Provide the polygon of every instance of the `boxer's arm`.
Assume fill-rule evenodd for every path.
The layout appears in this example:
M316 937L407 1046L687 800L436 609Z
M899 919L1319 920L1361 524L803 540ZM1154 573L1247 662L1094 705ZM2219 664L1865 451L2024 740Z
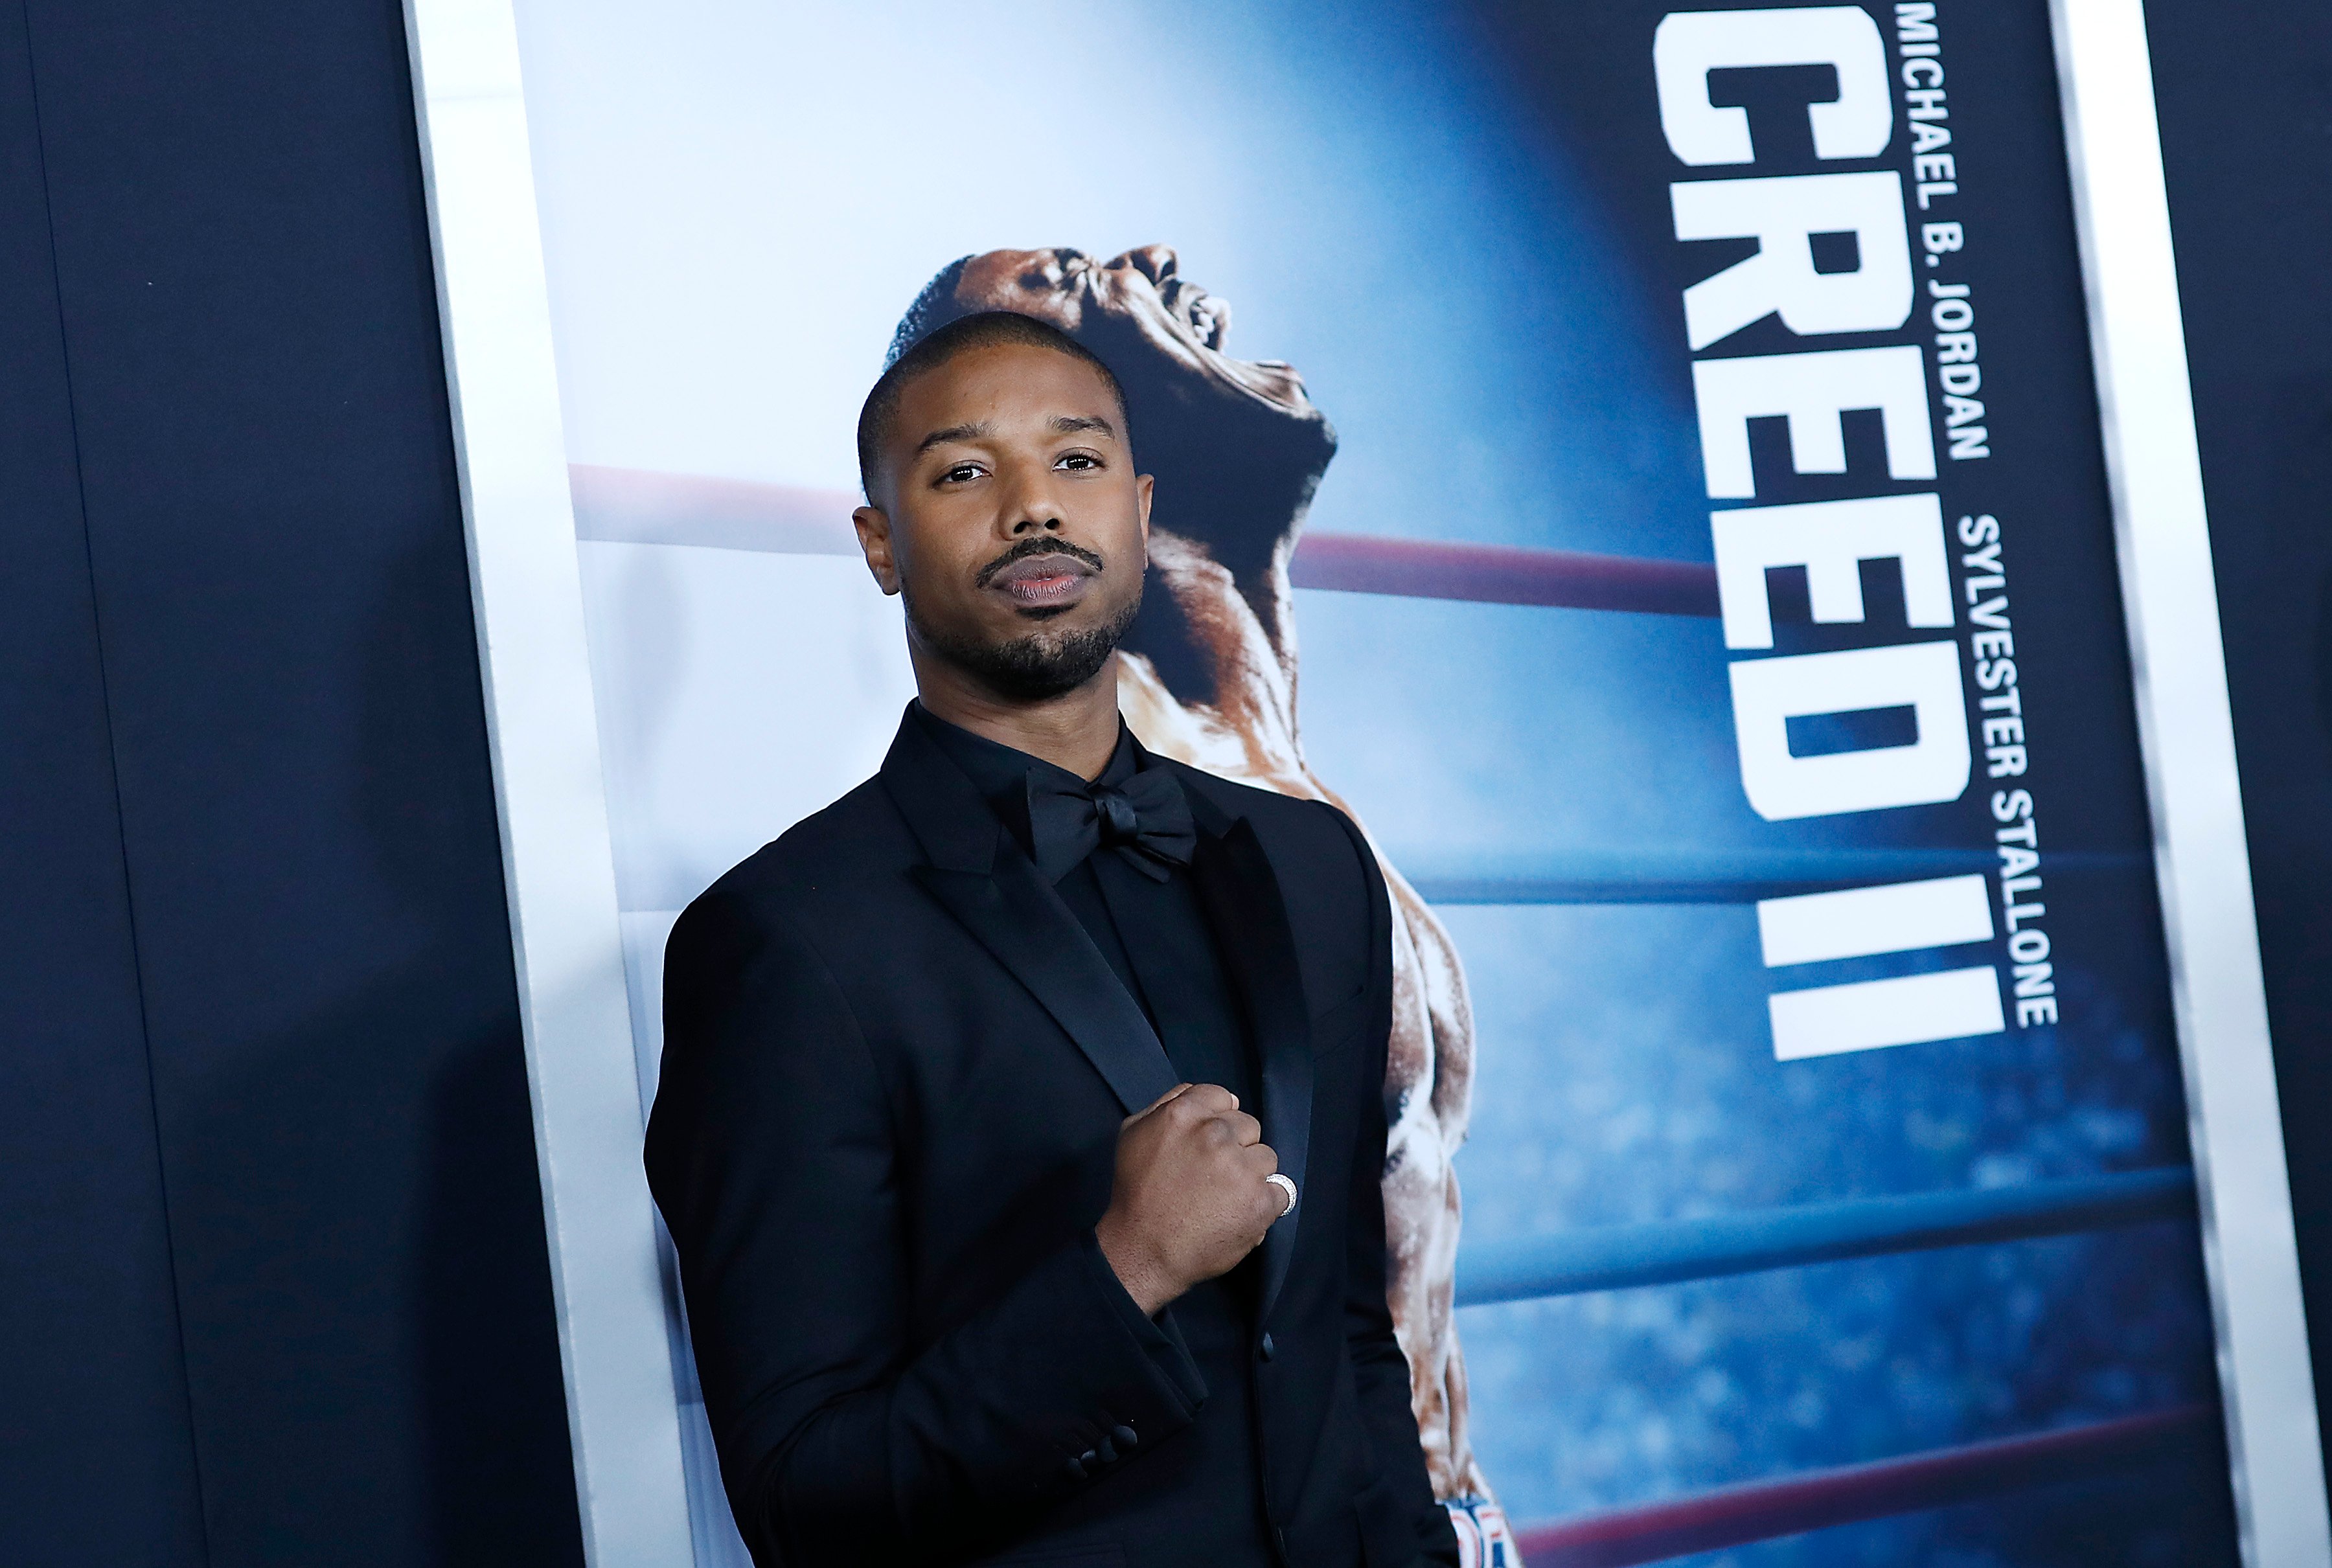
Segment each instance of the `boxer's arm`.
M758 1562L798 1568L879 1561L910 1563L1010 1537L1113 1467L1071 1463L1123 1426L1147 1448L1189 1421L1205 1390L1187 1353L1130 1305L1090 1235L1052 1255L987 1309L924 1346L908 1341L906 1257L895 1132L881 1074L839 986L808 941L779 913L712 894L684 913L667 945L666 1044L646 1150L650 1182L678 1252L694 1348L732 1508Z
M1378 1481L1360 1501L1362 1527L1414 1555L1414 1562L1458 1567L1458 1544L1447 1511L1435 1497L1429 1479L1411 1401L1410 1367L1397 1340L1387 1298L1387 1259L1382 1189L1389 1125L1383 1091L1392 1019L1391 919L1388 887L1366 839L1342 812L1334 812L1360 861L1368 891L1371 1007L1366 1048L1358 1066L1362 1102L1347 1196L1346 1336L1363 1421L1376 1462Z

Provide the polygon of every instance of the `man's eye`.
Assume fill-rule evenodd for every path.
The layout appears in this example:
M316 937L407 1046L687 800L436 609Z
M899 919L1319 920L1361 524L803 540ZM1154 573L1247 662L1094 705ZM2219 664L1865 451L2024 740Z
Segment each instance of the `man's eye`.
M1063 455L1058 461L1056 466L1075 470L1092 469L1100 466L1098 460L1090 454L1075 453Z
M943 481L951 483L964 483L979 477L980 471L976 464L961 464L952 466L943 473Z

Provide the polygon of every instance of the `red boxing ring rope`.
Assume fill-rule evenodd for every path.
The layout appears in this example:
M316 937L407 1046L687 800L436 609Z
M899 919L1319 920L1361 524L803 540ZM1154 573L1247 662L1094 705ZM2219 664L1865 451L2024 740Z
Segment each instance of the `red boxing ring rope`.
M1300 537L1289 570L1298 588L1404 597L1714 617L1719 613L1713 565L1551 550L1312 531ZM767 553L855 556L859 550L848 519L857 498L853 492L578 464L569 469L578 539L593 541L713 547Z
M1333 533L1307 533L1299 540L1289 570L1296 588L1481 602L1715 617L1719 612L1715 568L1711 565L1540 549Z
M2002 1493L2084 1478L2204 1450L2218 1434L2217 1408L2198 1403L2032 1436L1999 1439L1725 1488L1669 1501L1592 1515L1520 1531L1516 1542L1529 1568L1620 1568L1837 1525L1973 1501Z

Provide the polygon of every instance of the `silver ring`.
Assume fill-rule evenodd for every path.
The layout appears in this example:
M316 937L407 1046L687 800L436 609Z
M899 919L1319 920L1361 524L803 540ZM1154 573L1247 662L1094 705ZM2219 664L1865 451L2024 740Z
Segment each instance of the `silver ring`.
M1285 1174L1275 1172L1266 1178L1267 1182L1281 1189L1285 1193L1285 1203L1279 1218L1284 1218L1295 1209L1298 1200L1298 1190L1295 1182Z

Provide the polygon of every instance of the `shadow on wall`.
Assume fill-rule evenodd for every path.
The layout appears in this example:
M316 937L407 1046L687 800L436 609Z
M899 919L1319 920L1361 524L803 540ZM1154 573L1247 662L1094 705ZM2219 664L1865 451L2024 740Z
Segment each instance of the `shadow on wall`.
M428 1000L431 1013L402 1038L426 1081L416 1132L418 1160L413 1252L421 1463L428 1483L429 1562L511 1568L570 1568L583 1554L521 1032L519 1024L496 814L470 793L416 798L400 776L452 736L465 741L479 777L490 786L483 701L473 645L422 645L398 610L407 598L468 595L464 551L414 551L401 564L368 636L359 810L382 876L418 912L443 906L449 881L463 885L464 898L397 984ZM442 700L437 712L416 711L409 672L419 660L450 661L456 666L421 684ZM458 1008L435 993L449 971L463 978ZM426 875L412 875L414 846L448 846L424 857Z
M420 1364L426 1401L423 1423L435 1532L433 1561L509 1567L579 1564L582 1547L522 1055L515 1020L452 1044L430 1088L419 1264L424 1296Z
M330 907L339 951L376 955L339 999L265 1037L207 1047L211 1069L191 1078L166 1124L190 1381L195 1384L211 1551L218 1562L574 1568L582 1553L494 819L473 651L444 636L446 599L467 606L459 551L431 547L383 564L380 596L360 644L362 700L348 710L343 736L355 756L320 770L319 789L353 779L345 808L356 829L291 848L330 889L301 902ZM328 732L336 714L297 718Z

